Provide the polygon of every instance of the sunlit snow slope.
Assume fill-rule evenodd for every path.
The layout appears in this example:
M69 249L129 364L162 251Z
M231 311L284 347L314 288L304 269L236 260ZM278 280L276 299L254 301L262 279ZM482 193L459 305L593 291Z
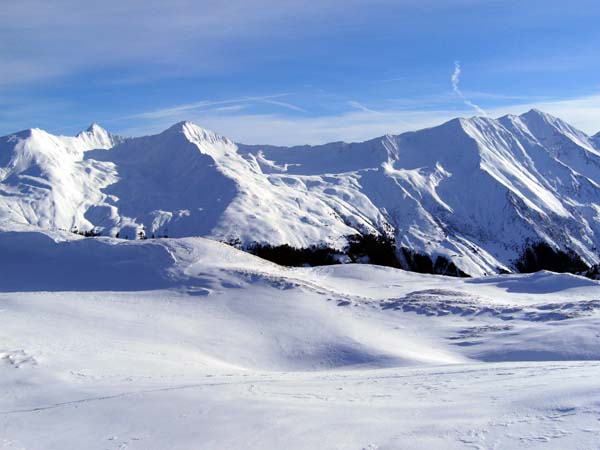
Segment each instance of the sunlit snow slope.
M414 449L433 448L588 449L600 446L600 348L598 344L600 282L572 275L544 272L471 279L416 274L390 268L353 264L313 268L283 268L210 239L190 238L128 241L106 237L82 238L67 232L0 232L0 447L8 449L173 450L196 449Z
M431 255L445 255L467 274L478 275L513 269L526 244L544 241L557 248L575 250L587 264L598 263L600 243L600 152L597 138L591 138L558 119L534 109L526 114L495 119L484 118L456 119L433 128L351 144L343 143L286 148L237 144L188 122L180 123L157 135L124 140L113 136L96 126L74 138L57 137L36 129L0 138L0 222L4 229L21 229L25 226L58 229L100 230L104 234L133 238L143 227L148 236L204 236L222 240L256 241L304 247L320 243L343 248L347 236L358 233L394 232L397 245Z

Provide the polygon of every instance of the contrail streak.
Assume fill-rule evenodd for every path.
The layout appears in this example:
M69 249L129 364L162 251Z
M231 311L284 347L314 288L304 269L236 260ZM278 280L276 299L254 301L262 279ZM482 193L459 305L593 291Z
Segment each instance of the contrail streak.
M460 82L461 68L459 61L455 61L454 66L455 66L454 71L451 77L451 83L454 91L458 96L462 98L464 103L468 106L476 110L478 114L487 117L487 112L478 105L474 103L467 99L461 90L459 86Z

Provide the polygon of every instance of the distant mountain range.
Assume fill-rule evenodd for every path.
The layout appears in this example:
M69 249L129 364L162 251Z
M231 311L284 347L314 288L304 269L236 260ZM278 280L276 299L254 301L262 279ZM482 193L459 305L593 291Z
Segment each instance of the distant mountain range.
M578 255L589 266L600 261L600 132L592 138L561 120L535 109L519 116L508 115L497 119L479 117L455 119L436 127L354 143L338 142L315 146L282 147L238 144L189 122L178 123L160 134L136 138L116 137L95 124L75 137L55 136L37 128L0 138L0 227L4 230L56 229L90 231L133 239L140 232L157 237L202 236L245 244L255 242L304 248L317 244L342 249L351 235L384 234L395 238L395 246L435 258L442 255L467 274L480 275L515 270L517 262L527 247L542 242L553 248Z

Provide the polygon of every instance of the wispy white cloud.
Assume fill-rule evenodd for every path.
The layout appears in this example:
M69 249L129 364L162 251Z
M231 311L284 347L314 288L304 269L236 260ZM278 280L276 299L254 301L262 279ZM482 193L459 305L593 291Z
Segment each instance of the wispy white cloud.
M222 114L212 110L192 110L176 120L191 120L204 127L212 129L239 142L261 144L291 145L298 144L316 144L334 141L360 141L387 134L394 134L438 125L455 117L472 115L471 107L462 109L433 109L425 110L416 108L408 109L384 109L378 111L353 105L357 110L334 114L314 116L304 115L293 117L280 114L263 114L234 111L229 114ZM498 117L507 114L520 114L533 108L537 108L559 117L590 134L600 131L600 94L571 99L537 102L523 102L487 110L491 117ZM126 135L142 135L161 131L169 127L175 121L172 117L162 116L151 120L147 119L140 121L136 124L116 131Z
M397 108L415 108L432 109L448 107L456 104L456 93L452 90L447 91L437 92L417 97L400 97L386 98L383 101ZM473 91L460 91L468 98L486 100L498 104L516 104L528 102L540 102L553 100L546 96L522 95L515 95L491 92Z
M513 104L493 109L488 112L495 117L506 114L513 114L516 112L523 112L533 108L539 109L562 119L574 126L591 135L600 131L600 93L586 96L564 99L546 100L542 101Z
M277 52L263 51L241 52L238 50L262 42L268 48L276 47L274 43L297 40L311 36L317 28L320 34L333 33L349 24L356 26L367 13L373 14L372 9L361 0L323 0L309 4L290 0L230 0L226 1L206 0L106 0L82 4L80 0L5 0L0 8L0 85L23 83L60 76L70 76L100 69L112 69L114 73L104 74L104 78L117 80L138 79L145 75L155 80L156 74L164 72L169 76L194 75L212 75L251 64L257 66L263 61L277 56ZM416 0L376 0L380 9L406 9L419 4ZM335 22L325 21L326 17L335 17ZM430 0L434 7L437 0ZM122 72L132 72L122 76Z
M274 99L287 96L288 94L284 93L265 96L256 96L240 97L231 99L217 100L205 100L168 107L139 113L116 120L135 119L148 119L177 118L182 117L183 115L192 113L195 111L211 109L225 110L225 107L219 105L229 105L234 104L236 109L241 109L239 104L264 103L271 104L298 111L304 111L304 110L291 104L275 100Z
M293 145L304 144L316 144L334 141L360 141L390 133L398 133L439 124L453 117L456 111L439 112L410 111L388 112L384 115L361 111L352 111L341 114L313 117L304 116L298 117L291 117L275 114L251 114L219 115L212 113L200 113L186 118L204 127L208 128L239 142L254 144ZM161 132L170 126L173 122L161 120L117 130L120 134L136 136Z
M445 18L446 11L474 8L481 0L455 0L448 2L437 0L375 0L374 6L361 0L322 0L308 3L291 0L127 0L107 0L83 3L79 0L4 0L0 8L0 85L45 80L51 77L70 76L102 70L105 84L145 78L156 79L157 73L172 76L214 75L250 66L260 67L262 63L282 57L276 47L286 42L302 44L314 36L338 36L342 33L352 34L381 25L382 20L392 20L398 31L417 26L415 18L420 21Z
M295 111L300 112L307 112L306 110L302 108L287 102L284 102L275 100L267 99L263 99L262 102L265 103L278 106Z
M366 113L377 114L383 114L379 111L377 111L367 107L358 101L351 100L347 102L348 105L358 110Z
M232 112L244 110L248 108L248 104L237 104L239 105L234 105L218 107L212 109L212 111L219 112Z

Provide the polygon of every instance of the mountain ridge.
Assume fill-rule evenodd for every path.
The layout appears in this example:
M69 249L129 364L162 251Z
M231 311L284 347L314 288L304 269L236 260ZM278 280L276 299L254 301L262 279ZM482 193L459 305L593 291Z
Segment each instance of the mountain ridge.
M342 248L351 234L393 234L397 246L435 257L442 255L471 276L515 269L515 261L529 243L544 242L557 249L574 251L589 265L599 262L600 232L600 151L594 139L563 121L536 109L518 116L457 118L435 127L353 143L337 142L319 145L286 147L239 144L190 122L179 122L158 135L130 138L114 136L95 123L74 138L57 136L35 129L0 138L0 208L0 226L8 230L25 224L42 228L93 229L103 234L134 237L142 230L148 235L181 237L198 235L246 244L256 242L305 248L315 244Z

